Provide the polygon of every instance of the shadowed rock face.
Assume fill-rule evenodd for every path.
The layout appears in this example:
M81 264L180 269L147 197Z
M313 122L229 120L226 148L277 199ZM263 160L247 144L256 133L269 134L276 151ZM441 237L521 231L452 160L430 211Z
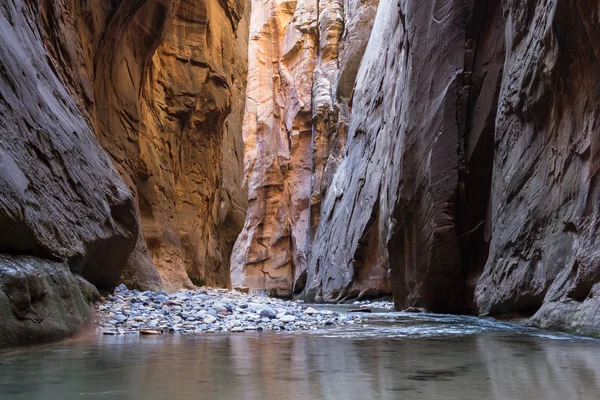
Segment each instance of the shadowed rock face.
M65 336L81 326L90 314L89 302L94 296L82 296L83 283L71 273L78 274L99 287L111 287L117 283L129 255L133 249L138 232L134 200L95 138L87 114L81 112L80 99L71 90L75 88L65 84L56 68L56 61L44 46L45 31L38 21L41 11L29 3L13 1L0 6L0 119L0 254L1 296L0 347ZM65 316L64 307L68 302L71 313Z
M242 1L218 2L120 0L96 2L72 0L44 0L37 2L13 1L0 3L0 117L0 243L1 307L23 310L19 313L1 313L0 345L11 345L63 337L78 329L89 317L88 302L94 297L80 276L100 288L110 289L120 281L144 289L192 287L191 279L225 287L229 284L228 256L242 226L246 204L243 180L241 129L247 53L247 25ZM72 311L68 316L57 312L62 306ZM37 318L28 318L30 308Z
M325 195L309 262L306 299L327 301L359 296L369 290L379 291L380 279L357 286L365 266L388 277L397 307L418 306L445 312L475 311L481 314L531 316L529 324L587 333L600 331L600 319L595 297L600 279L597 257L597 142L600 132L598 97L600 11L593 1L582 1L575 5L565 1L525 2L390 1L381 1L373 30L357 77L344 156Z
M409 1L381 1L373 29L357 79L345 157L338 168L323 203L320 224L316 233L308 275L307 297L312 300L326 301L386 292L382 283L391 267L391 282L398 307L419 306L440 311L459 311L463 292L459 244L456 238L455 213L458 183L458 148L459 128L456 122L458 93L462 83L465 35L463 26L467 10L437 2L435 6ZM358 286L355 281L362 276L364 267L378 272L373 280L366 279Z
M0 313L2 317L0 331L0 350L15 346L40 343L62 339L71 335L86 324L93 324L91 310L93 309L92 302L99 296L96 288L78 275L72 274L67 264L28 256L16 256L0 255Z
M504 8L506 19L506 58L496 117L495 148L491 194L492 237L490 244L490 254L475 292L475 300L480 313L496 315L508 312L518 312L528 315L535 313L530 322L545 327L572 330L579 332L600 332L600 310L596 296L600 285L600 264L598 240L599 204L598 180L600 132L600 10L596 1L580 1L572 4L564 1L529 2L527 8L515 1L505 1Z

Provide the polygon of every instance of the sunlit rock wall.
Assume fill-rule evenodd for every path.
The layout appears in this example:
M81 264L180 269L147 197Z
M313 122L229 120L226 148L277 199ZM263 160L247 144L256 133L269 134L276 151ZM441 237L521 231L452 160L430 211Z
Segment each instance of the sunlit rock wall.
M317 30L316 1L301 1L297 2L265 1L253 1L250 27L248 83L243 131L246 175L248 180L248 211L244 227L236 243L232 258L232 286L259 289L271 289L281 295L291 294L296 276L295 271L303 268L307 261L311 162L311 149L312 127L311 118L312 74L315 67Z
M240 98L245 91L246 40L236 41L236 32L246 39L245 19L238 23L245 13L242 1L228 3L225 9L220 2L183 0L180 4L160 45L154 54L146 73L142 94L139 137L139 156L135 173L136 187L144 236L153 261L168 288L192 287L192 283L219 286L229 286L229 259L232 246L242 222L238 214L244 213L241 136Z
M204 283L221 286L229 286L229 260L232 246L243 224L246 204L241 133L246 77L249 10L242 1L113 0L93 2L74 0L42 0L38 2L6 1L0 3L0 53L0 113L0 226L0 306L4 310L0 327L0 346L36 342L68 336L90 319L89 303L97 293L87 281L102 289L110 289L120 281L142 289L175 289Z
M274 289L279 295L302 291L305 285L308 259L313 234L317 224L321 199L341 158L349 118L355 77L369 37L377 2L350 2L345 11L341 2L321 1L277 2L273 1L254 5L251 24L248 89L244 132L246 171L249 187L249 205L245 228L237 242L232 261L232 285L260 289Z

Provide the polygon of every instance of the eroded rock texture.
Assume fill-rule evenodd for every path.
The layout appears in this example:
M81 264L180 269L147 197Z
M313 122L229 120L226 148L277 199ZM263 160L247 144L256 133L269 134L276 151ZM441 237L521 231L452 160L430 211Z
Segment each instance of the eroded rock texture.
M69 336L87 324L93 324L91 309L99 293L94 286L79 276L72 273L66 263L45 260L37 257L0 255L0 312L2 325L0 329L0 349L22 345L42 343L53 340L59 340Z
M600 288L598 168L600 164L600 9L597 1L556 1L529 2L527 8L519 2L505 1L506 29L506 57L496 121L491 207L492 235L488 260L475 292L476 303L480 313L496 315L508 312L535 313L531 322L546 327L573 330L585 333L600 332L600 311L597 295Z
M600 11L594 1L488 2L423 1L381 1L370 40L357 77L345 153L324 198L308 268L307 299L327 301L386 291L377 285L388 278L398 309L413 305L444 312L474 311L481 314L533 316L528 322L541 326L590 333L600 329L596 296L600 279L597 258L597 191L598 138L600 134L598 95ZM378 278L362 286L364 270L379 271Z
M311 140L312 134L311 113L312 75L316 53L316 1L253 1L250 31L247 99L243 132L245 148L245 163L248 180L248 211L244 228L236 243L232 260L232 286L237 287L249 287L255 289L272 289L282 295L291 293L296 276L294 271L301 271L306 263L311 167Z
M337 300L385 290L388 265L393 267L392 286L398 306L412 305L447 311L457 310L463 290L460 285L461 267L454 217L458 183L458 157L457 94L461 84L465 37L464 29L465 11L450 2L437 2L428 6L412 1L382 1L379 6L373 30L357 80L346 156L339 167L324 201L320 224L316 234L308 277L307 298L319 300ZM362 271L366 268L372 270L364 280ZM418 51L411 50L418 43Z
M79 275L100 288L113 288L121 279L130 285L145 289L190 287L194 284L229 285L229 257L234 241L242 227L246 204L243 174L241 130L247 59L248 15L243 1L126 0L93 2L73 0L11 1L0 1L1 56L0 67L0 253L7 254L0 260L2 307L24 312L2 314L2 344L22 344L14 341L21 329L34 340L60 338L80 327L91 311L85 302L92 298ZM72 311L69 315L55 313L62 306ZM24 298L16 298L14 286L22 289Z
M266 3L254 4L251 24L249 80L244 131L246 169L249 185L249 208L245 228L237 242L232 261L234 286L274 289L281 294L303 291L306 280L307 261L313 234L317 224L321 199L340 160L345 140L354 80L369 36L377 3L373 1L350 1L345 10L341 1L309 1Z
M73 92L78 95L84 113L126 184L134 195L141 225L136 244L123 275L125 284L145 289L192 287L194 282L222 286L229 285L229 254L242 224L241 219L245 209L245 189L243 183L241 128L241 104L237 100L245 90L247 55L247 23L244 19L244 2L159 0L155 1L122 1L92 5L87 2L66 2L48 1L45 8L48 30L47 46L56 54L61 75Z
M136 165L135 178L144 235L153 260L168 288L191 287L192 283L219 286L229 286L229 260L231 249L243 222L239 214L243 214L245 208L242 170L241 124L241 105L237 99L241 98L245 89L245 69L247 57L247 30L242 29L240 35L245 38L236 43L238 24L244 13L244 5L240 0L227 3L225 8L220 2L184 0L180 4L161 43L150 62L143 86L139 138L139 158ZM236 113L227 119L234 108Z
M10 1L0 5L0 131L0 253L7 254L0 259L2 303L0 328L3 345L23 344L44 337L57 338L73 332L87 319L90 309L82 297L73 273L80 275L99 287L111 287L117 283L129 255L134 247L138 229L133 198L95 138L89 123L56 68L56 61L44 46L44 31L39 23L40 9L28 2ZM75 304L70 315L42 311L46 304L54 310L59 309L63 302ZM62 272L52 280L53 270L60 268ZM15 256L25 254L32 257Z

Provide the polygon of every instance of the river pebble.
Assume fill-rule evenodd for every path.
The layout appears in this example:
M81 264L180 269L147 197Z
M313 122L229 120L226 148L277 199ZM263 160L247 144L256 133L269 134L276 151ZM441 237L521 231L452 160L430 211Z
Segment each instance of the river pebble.
M115 289L114 293L103 298L96 305L96 325L99 332L107 335L130 334L178 333L182 334L227 332L238 333L268 330L279 331L288 331L311 330L360 323L364 317L303 306L301 303L222 289L202 288L195 290L185 290L174 293L129 290L123 284Z

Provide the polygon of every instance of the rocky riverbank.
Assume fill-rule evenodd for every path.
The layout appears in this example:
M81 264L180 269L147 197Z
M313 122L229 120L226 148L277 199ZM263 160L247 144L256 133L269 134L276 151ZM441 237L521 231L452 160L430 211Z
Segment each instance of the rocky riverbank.
M363 321L360 315L320 310L295 301L289 301L222 289L202 288L173 293L130 290L121 284L112 295L101 298L96 305L96 325L99 332L109 335L126 334L196 333L233 332L272 330L276 331L285 330L289 331L308 330L344 325L352 325ZM371 303L361 302L356 304L360 310L367 310L373 307L386 308L392 303L382 302Z

